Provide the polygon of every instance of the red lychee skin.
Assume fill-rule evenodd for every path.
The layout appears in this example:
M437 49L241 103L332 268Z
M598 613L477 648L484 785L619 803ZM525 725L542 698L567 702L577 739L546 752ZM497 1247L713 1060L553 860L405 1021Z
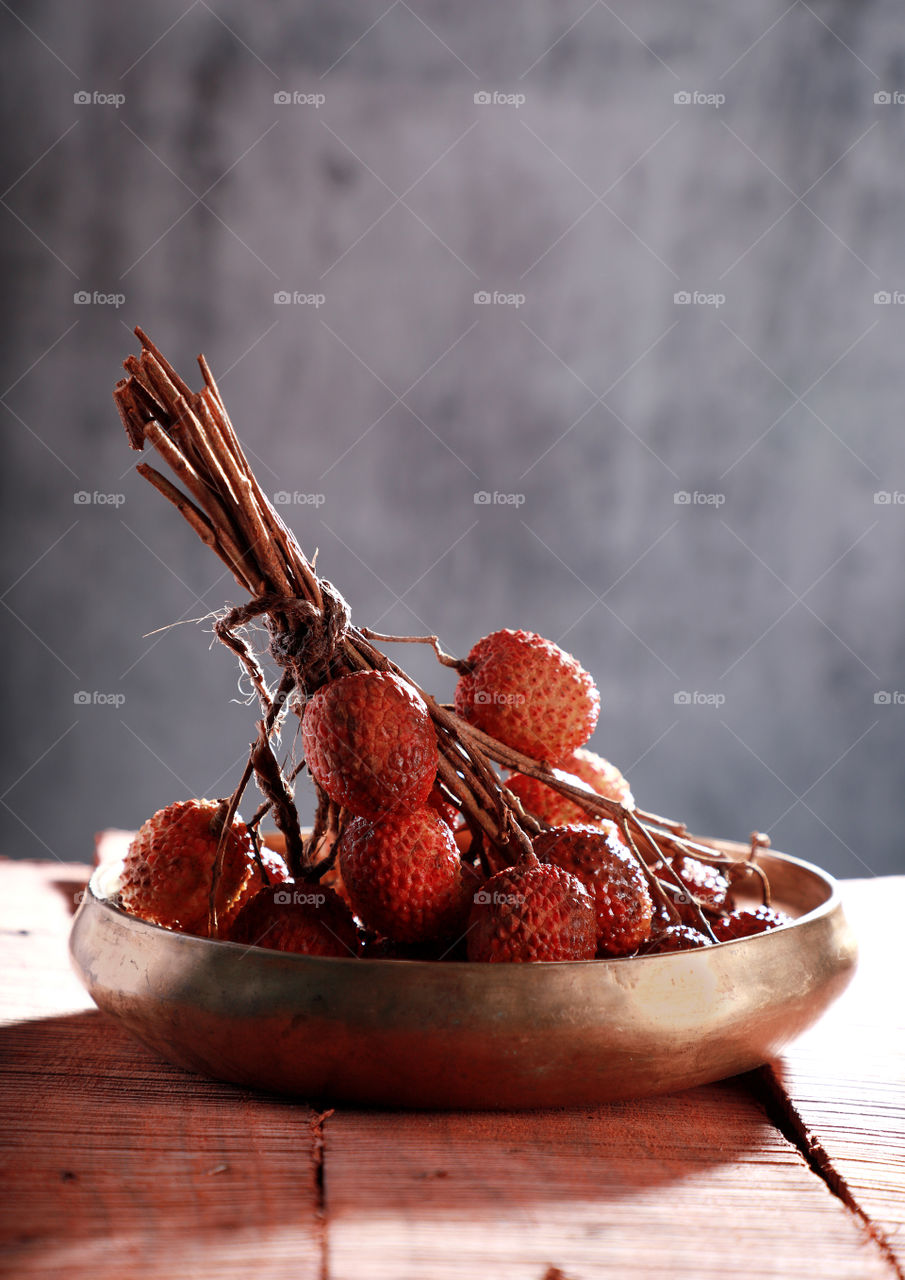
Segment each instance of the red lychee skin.
M600 821L591 813L539 780L522 773L514 773L503 783L519 800L524 810L548 825L561 826L572 824L595 825ZM559 780L581 787L581 779L558 768L552 768L552 772Z
M282 855L262 842L259 847L260 860L267 874L269 885L278 886L291 880L290 872ZM247 882L236 900L230 915L231 919L262 889L267 887L252 852L251 857L251 870Z
M525 869L510 868L494 875L477 891L469 920L467 955L471 962L531 962L589 960L594 958L597 944L597 931L593 899L579 879L556 865L541 865Z
M434 809L444 822L454 829L461 817L459 810L447 800L439 785L435 784L432 788L427 801L428 805Z
M671 925L641 946L639 955L654 955L700 948L713 945L710 939L697 930L687 925Z
M732 941L753 936L793 922L793 918L785 913L765 906L758 906L758 908L738 910L722 917L712 923L713 931L719 942Z
M600 956L621 956L633 953L650 937L653 907L644 874L635 857L622 841L614 823L608 822L603 827L575 826L558 827L541 833L534 840L535 853L542 862L556 864L577 877L593 897L597 923L597 949Z
M339 867L354 911L367 928L397 943L419 943L438 938L450 938L464 929L477 881L476 874L462 864L452 831L431 806L425 805L413 810L394 813L373 824L362 818L353 819L344 829L339 846Z
M559 767L576 776L598 793L619 803L628 809L633 809L636 805L627 779L615 765L598 754L582 746L559 762Z
M209 937L209 899L220 828L214 820L222 810L219 801L193 799L172 804L144 823L128 848L121 880L121 900L125 910L148 921L179 931L202 937ZM218 918L221 928L227 925L252 874L252 845L246 826L236 818L227 837L217 893Z
M592 678L569 653L535 633L503 629L480 639L468 655L469 670L460 676L455 693L455 709L462 718L506 744L540 760L554 763L586 742L596 726L600 705L599 694Z
M733 906L729 896L729 881L718 868L704 863L688 854L671 858L671 863L690 893L705 910L714 913L724 912ZM691 904L681 903L676 904L685 922L694 928L698 924Z
M596 816L546 784L528 775L516 772L504 783L519 799L524 809L545 824L553 826L578 825L603 826L608 820L602 816ZM619 770L601 757L580 748L551 771L562 781L577 787L589 786L592 790L629 808L634 808L634 800L627 782Z
M228 939L249 946L316 956L355 957L358 950L358 934L349 910L331 890L319 884L296 884L285 882L260 889L242 908L228 931Z
M305 709L302 725L304 754L310 773L330 798L357 815L374 820L390 812L424 803L433 787L438 765L437 739L426 704L414 688L391 672L359 671L330 682L312 697Z

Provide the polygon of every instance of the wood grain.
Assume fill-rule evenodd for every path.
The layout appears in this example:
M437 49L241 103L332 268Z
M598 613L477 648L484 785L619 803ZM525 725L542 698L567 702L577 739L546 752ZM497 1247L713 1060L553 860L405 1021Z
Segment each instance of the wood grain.
M336 1113L325 1125L325 1190L328 1219L328 1273L332 1280L444 1280L485 1274L500 1280L540 1280L552 1266L570 1280L603 1277L773 1277L784 1280L808 1274L847 1280L895 1274L876 1246L754 1103L742 1080L636 1104L615 1104L589 1110L500 1115Z
M903 965L901 928L905 913L905 877L844 882L845 909L861 946L858 972L849 989L816 1026L794 1043L772 1070L779 1089L788 1100L789 1123L800 1126L818 1161L825 1160L840 1182L840 1192L849 1194L890 1248L901 1272L905 1275L905 1001L902 994Z
M93 1008L69 968L66 946L72 895L84 882L87 869L3 863L0 960L6 978L0 1032L2 1151L0 1158L0 1272L17 1277L136 1277L165 1280L180 1276L315 1280L321 1276L322 1224L319 1217L317 1116L312 1110L192 1076L164 1063Z
M0 861L0 961L6 980L0 1001L0 1123L0 1271L18 1277L299 1277L303 1280L436 1280L480 1274L507 1280L589 1280L593 1277L790 1277L806 1274L850 1280L896 1277L893 1237L902 1212L902 1150L901 1005L887 1008L882 991L893 949L869 924L883 900L892 919L902 910L905 881L851 886L851 915L864 940L864 965L849 996L773 1070L791 1092L779 1094L786 1119L764 1111L748 1077L662 1099L597 1108L504 1115L315 1111L183 1073L162 1062L93 1009L69 968L66 942L74 901L88 868ZM827 1168L821 1177L798 1148L811 1142L825 1155ZM854 1208L829 1189L834 1177Z

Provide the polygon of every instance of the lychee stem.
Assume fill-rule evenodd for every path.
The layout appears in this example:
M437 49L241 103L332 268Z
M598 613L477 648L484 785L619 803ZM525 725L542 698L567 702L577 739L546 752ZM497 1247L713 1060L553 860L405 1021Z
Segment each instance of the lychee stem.
M687 890L666 855L676 849L714 865L750 870L761 878L767 903L770 888L755 856L764 839L754 840L747 861L720 854L717 843L687 835L686 825L639 809L631 810L615 801L556 776L546 764L500 743L437 702L371 642L431 644L440 663L461 672L469 665L443 651L436 636L402 637L351 627L343 598L319 574L262 490L246 459L206 359L198 357L205 387L194 393L142 330L135 329L143 350L123 363L129 377L118 383L113 394L132 448L140 451L149 440L185 487L187 495L145 462L138 465L140 473L178 510L203 541L212 548L253 600L221 618L215 628L218 637L236 653L252 680L265 716L242 776L225 813L231 819L253 771L268 800L254 821L272 806L296 875L315 871L309 864L316 843L303 847L291 792L269 741L282 711L285 697L274 700L257 657L235 631L262 615L271 634L271 652L283 669L279 689L296 687L304 697L343 670L389 670L408 682L425 700L437 731L441 780L456 800L472 830L481 832L487 862L505 858L524 866L536 864L531 838L537 825L500 781L492 765L518 770L578 804L590 814L616 821L648 874L660 862L686 894ZM655 856L651 865L637 848L636 833ZM211 918L216 925L215 885L212 881ZM219 878L222 849L218 849L215 881Z
M691 907L701 931L713 942L718 941L708 921L697 900L687 887L684 880L671 861L664 859L662 863L664 872L678 887L685 900ZM636 826L644 835L651 845L655 847L653 839L646 828L629 810L624 828L627 832L631 824Z
M384 644L391 643L409 644L414 643L431 645L440 664L453 669L462 674L466 673L471 670L471 665L465 660L456 658L443 650L436 635L420 636L407 636L382 634L370 628L360 627L359 631L366 639Z
M668 917L676 923L681 923L681 918L675 905L666 893L646 858L642 855L629 828L627 821L618 823L619 829L626 843L634 854L637 861L641 868L653 897L665 910ZM657 848L648 836L646 830L643 833L653 849Z
M209 904L209 932L211 937L219 937L219 926L216 902L216 891L221 875L229 832L245 790L253 772L257 772L260 778L262 751L271 753L270 736L283 712L285 700L292 682L285 689L286 676L284 672L276 698L272 699L265 720L260 722L258 739L253 743L242 775L231 797L227 803L222 817L218 816L220 830L213 868ZM270 882L260 856L257 840L253 839L252 846L256 863L266 885ZM287 837L287 854L298 853L289 833L284 832ZM273 806L277 800L275 789L266 791ZM286 786L274 757L274 762L279 780ZM292 822L287 822L287 827L292 828ZM298 824L297 815L295 821L296 830Z

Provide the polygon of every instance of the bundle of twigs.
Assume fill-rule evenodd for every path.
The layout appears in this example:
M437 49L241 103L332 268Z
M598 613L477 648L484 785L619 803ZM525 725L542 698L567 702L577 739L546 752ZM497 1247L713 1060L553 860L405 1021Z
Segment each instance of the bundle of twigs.
M241 447L215 381L203 355L198 360L205 386L194 393L140 328L135 330L143 349L123 362L128 376L117 384L113 394L133 450L151 443L183 488L143 461L136 469L178 510L252 598L216 620L215 634L238 656L252 681L263 712L246 767L223 816L225 830L253 773L266 799L250 823L254 831L268 808L285 838L288 862L295 877L318 878L330 868L345 815L321 792L313 833L304 840L290 785L301 764L287 777L274 752L273 741L291 703L300 715L306 699L327 681L357 669L391 671L416 688L430 710L439 746L439 784L470 827L486 873L533 859L532 837L542 828L506 787L493 765L530 775L572 800L590 814L612 819L644 870L655 899L671 919L679 919L674 899L690 904L704 933L713 938L710 924L672 862L683 852L737 875L751 871L761 876L766 901L769 890L755 857L765 838L754 835L747 860L731 859L715 842L688 835L684 824L623 805L554 774L546 763L529 757L490 737L437 701L376 647L376 643L430 643L440 663L463 672L468 665L444 652L436 636L416 637L388 636L352 624L348 607L336 589L319 575L259 485ZM240 631L258 620L268 629L270 654L283 672L276 689L271 688L258 658Z

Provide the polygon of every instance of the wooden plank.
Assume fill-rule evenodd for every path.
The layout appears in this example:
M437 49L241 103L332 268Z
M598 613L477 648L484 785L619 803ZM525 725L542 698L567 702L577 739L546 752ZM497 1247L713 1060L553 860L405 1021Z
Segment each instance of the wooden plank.
M541 1277L550 1266L572 1280L587 1276L798 1276L900 1275L902 1239L889 1247L905 1208L902 1114L904 1092L903 1002L897 998L897 922L905 909L903 879L846 886L852 922L862 941L861 973L845 999L788 1056L782 1077L809 1126L783 1137L755 1103L759 1078L748 1093L745 1079L668 1098L577 1113L490 1117L335 1115L326 1126L325 1196L329 1219L329 1274L336 1280L430 1275L438 1280L485 1269L501 1278ZM850 1196L873 1221L866 1228L831 1190ZM828 1157L818 1177L814 1149ZM789 1099L779 1091L787 1115Z
M747 1091L742 1077L738 1081L635 1104L527 1114L394 1114L338 1112L325 1124L325 1205L328 1217L328 1259L330 1280L441 1280L489 1274L497 1280L541 1280L545 1275L580 1280L602 1277L725 1279L726 1275L784 1280L804 1275L850 1280L894 1276L893 1269L855 1219L768 1120Z
M72 893L84 880L87 870L8 862L0 866L0 964L6 977L0 1033L0 1272L18 1277L135 1277L171 1280L175 1276L314 1280L322 1275L323 1227L319 1215L319 1120L311 1109L206 1081L165 1064L94 1009L69 968L66 946Z
M88 869L0 862L0 963L7 978L0 1011L0 1268L16 1276L456 1277L889 1277L897 1273L890 1258L763 1113L743 1080L638 1104L518 1115L340 1112L324 1120L305 1108L201 1080L162 1063L94 1010L69 968L65 949L73 897ZM889 881L864 889L862 981L871 987L870 999L850 998L788 1056L786 1070L793 1085L812 1073L813 1106L827 1107L824 1079L832 1080L833 1061L848 1064L830 1092L836 1108L814 1114L814 1127L833 1158L849 1162L847 1180L857 1194L873 1189L891 1227L902 1153L893 1139L901 1114L902 1083L894 1080L887 1053L901 1050L873 986L884 964L871 958L873 932L866 925ZM855 1037L870 1045L868 1116Z
M875 880L848 881L843 886L845 909L861 946L858 970L849 990L812 1030L793 1044L771 1072L788 1101L787 1122L800 1128L804 1141L813 1146L816 1161L826 1161L840 1181L839 1192L850 1195L891 1250L901 1272L905 1274L905 1002L902 995L902 922L905 917L905 877L886 877Z

